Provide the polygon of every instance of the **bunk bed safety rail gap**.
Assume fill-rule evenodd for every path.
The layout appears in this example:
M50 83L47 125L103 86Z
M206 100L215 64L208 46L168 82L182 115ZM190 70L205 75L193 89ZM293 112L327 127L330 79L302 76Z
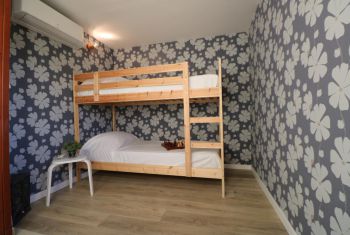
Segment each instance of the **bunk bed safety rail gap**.
M179 76L174 77L152 78L151 78L140 80L136 80L122 81L106 83L99 83L99 87L98 85L99 90L111 89L122 88L133 88L138 87L157 86L178 85L182 85L183 83L183 78ZM94 89L96 87L93 85L79 85L78 88L78 92L83 91L89 91Z
M104 71L97 72L99 76L99 78L118 77L136 76L148 74L157 74L161 73L178 72L182 72L184 68L184 66L186 67L187 66L187 62L183 62L181 63L173 64L159 65L143 67L134 68L122 69L118 70ZM84 73L78 74L74 76L74 80L82 82L86 80L92 79L94 75L93 71L92 73Z

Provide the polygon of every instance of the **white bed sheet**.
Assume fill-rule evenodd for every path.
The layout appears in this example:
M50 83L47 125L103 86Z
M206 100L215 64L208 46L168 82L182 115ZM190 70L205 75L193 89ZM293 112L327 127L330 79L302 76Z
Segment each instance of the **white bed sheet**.
M185 154L184 149L178 150L172 150L168 151L163 147L161 146L161 142L155 141L141 141L139 140L134 142L127 146L121 148L108 154L104 154L92 155L88 156L89 160L93 161L104 162L125 163L136 164L155 165L178 166L185 166ZM197 168L221 168L220 159L218 150L206 149L201 150L192 150L192 167Z
M99 95L120 94L134 93L151 92L163 91L178 90L182 90L184 86L180 85L170 85L168 86L150 86L142 87L124 88L104 89L99 91ZM214 88L218 86L218 76L215 74L206 74L202 75L198 75L189 77L189 83L190 89L195 89ZM128 80L120 77L112 77L104 80L100 83L110 83L119 81ZM79 96L93 96L93 90L89 90L87 91L81 91L76 94ZM92 79L83 82L83 85L94 84Z

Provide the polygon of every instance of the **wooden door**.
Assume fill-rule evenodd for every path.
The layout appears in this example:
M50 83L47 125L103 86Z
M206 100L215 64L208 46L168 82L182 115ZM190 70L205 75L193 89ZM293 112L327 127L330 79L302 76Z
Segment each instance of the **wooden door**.
M0 30L1 34L0 39L0 110L0 191L0 234L7 235L12 235L11 211L10 188L9 161L9 52L10 30L10 14L11 4L10 0L0 0Z

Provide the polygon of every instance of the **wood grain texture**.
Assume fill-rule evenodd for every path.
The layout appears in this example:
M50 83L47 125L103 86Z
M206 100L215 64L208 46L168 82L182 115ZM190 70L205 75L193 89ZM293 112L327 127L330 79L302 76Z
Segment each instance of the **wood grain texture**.
M116 171L134 173L166 175L179 176L186 176L186 167L176 166L155 165L135 164L124 163L106 162L101 162L91 161L92 169L95 170ZM221 179L222 173L222 168L190 168L193 177L204 178ZM86 165L84 164L77 163L77 169L79 168L86 169Z
M99 88L100 84L99 83L99 73L97 72L96 71L93 75L93 87L94 101L98 102L99 100Z
M121 69L117 70L103 71L98 72L99 79L100 78L115 77L136 76L146 74L155 74L173 72L182 71L183 68L187 62L183 62L183 63L172 64L168 64L149 66ZM94 73L81 73L83 74L78 74L74 76L74 80L78 81L82 81L86 80L91 79L94 77Z
M94 95L88 96L75 96L76 103L81 104L104 104L119 103L138 102L143 101L143 102L147 101L176 100L181 100L182 102L183 96L183 90L168 90L170 91L148 92L121 94L98 95L99 100L94 100ZM220 88L206 88L204 89L193 89L189 91L190 99L201 99L216 98L220 96ZM77 91L77 88L72 89Z
M192 141L191 143L191 147L193 148L210 149L222 149L222 145L221 142L204 141Z
M219 132L221 148L220 153L221 158L222 176L222 197L224 198L226 193L225 188L225 181L224 162L224 129L223 124L224 126L223 113L223 106L222 87L222 62L220 57L218 60L218 78L219 76L218 82L218 86L220 90L219 103L219 115L220 119L219 126Z
M220 197L220 181L190 178L135 174L112 172L99 172L94 175L95 197L90 197L88 181L84 180L70 190L66 188L52 195L52 205L47 209L44 199L32 204L32 210L17 227L42 234L82 234L86 235L93 234L103 235L107 234L148 235L168 234L187 235L199 234L238 235L278 235L287 234L271 206L260 189L251 171L231 170L227 172L227 196L225 200Z
M185 162L186 176L191 177L192 173L192 164L191 143L191 135L190 114L190 107L189 90L190 92L189 84L189 80L188 63L186 63L186 67L183 70L183 77L184 81L183 92L183 104L184 122L184 126L185 156Z
M191 117L190 119L190 123L219 123L221 119L219 118L221 117Z

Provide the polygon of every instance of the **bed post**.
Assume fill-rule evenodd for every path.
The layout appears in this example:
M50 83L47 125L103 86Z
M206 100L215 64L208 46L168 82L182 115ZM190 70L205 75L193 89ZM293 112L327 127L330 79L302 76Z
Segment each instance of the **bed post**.
M112 131L116 131L116 107L113 103L112 108Z
M79 106L75 99L76 97L76 92L78 87L78 83L75 79L75 75L74 77L73 84L73 98L74 106L73 110L74 114L74 139L76 142L80 142L80 136L79 119ZM77 163L76 166L76 172L77 182L81 181L80 180L81 173L81 169L79 163Z
M192 176L192 169L191 148L191 134L190 117L189 86L189 77L188 64L186 61L183 66L183 77L184 83L183 88L184 86L183 92L184 90L183 97L184 118L184 127L185 147L185 166L186 174L187 178Z
M218 71L219 81L218 79L219 85L220 95L219 100L219 119L220 117L219 131L221 147L220 151L221 159L222 177L221 175L222 191L222 197L225 198L225 181L224 162L224 137L223 118L223 109L222 90L222 71L221 58L219 58L218 61Z

